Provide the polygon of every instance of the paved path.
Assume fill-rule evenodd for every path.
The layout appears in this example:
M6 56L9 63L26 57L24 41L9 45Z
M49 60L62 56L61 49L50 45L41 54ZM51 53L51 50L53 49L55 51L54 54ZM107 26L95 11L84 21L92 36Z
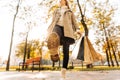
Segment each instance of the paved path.
M8 72L0 72L0 80L60 80L60 71L44 71L36 72L38 71L33 72L29 71L24 72L10 71ZM65 80L120 80L120 70L115 70L111 71L67 71L67 79Z

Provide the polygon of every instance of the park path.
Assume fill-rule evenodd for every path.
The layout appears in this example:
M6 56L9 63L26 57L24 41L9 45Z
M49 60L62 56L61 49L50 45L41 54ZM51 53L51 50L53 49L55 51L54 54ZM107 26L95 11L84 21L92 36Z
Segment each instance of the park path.
M35 71L36 72L26 71L27 72L23 71L19 72L15 71L10 71L6 72L7 71L3 72L0 72L0 80L60 80L60 71L39 71L41 72ZM66 80L120 80L120 70L114 70L110 71L67 71L67 75L65 76L67 76Z

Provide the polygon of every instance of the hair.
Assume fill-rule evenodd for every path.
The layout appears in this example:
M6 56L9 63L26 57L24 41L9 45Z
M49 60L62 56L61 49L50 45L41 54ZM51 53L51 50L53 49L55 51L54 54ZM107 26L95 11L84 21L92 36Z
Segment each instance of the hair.
M68 9L70 9L69 4L67 0L63 0L66 2L66 7L67 5Z
M69 4L67 0L65 0L66 2L66 7L67 5L69 10L70 9Z

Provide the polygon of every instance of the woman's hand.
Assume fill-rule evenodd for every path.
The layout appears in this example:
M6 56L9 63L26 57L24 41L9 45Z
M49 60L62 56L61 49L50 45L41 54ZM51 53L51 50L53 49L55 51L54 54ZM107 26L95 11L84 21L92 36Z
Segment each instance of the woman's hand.
M82 36L82 34L79 29L78 31L77 29L76 33L77 35Z
M77 40L78 39L82 36L82 33L79 31L81 30L76 30L75 35Z

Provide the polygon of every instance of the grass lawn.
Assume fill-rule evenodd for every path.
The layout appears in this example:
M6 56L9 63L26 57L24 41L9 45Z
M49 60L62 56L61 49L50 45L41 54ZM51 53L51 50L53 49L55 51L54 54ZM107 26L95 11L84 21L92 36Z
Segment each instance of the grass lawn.
M119 67L115 66L114 67L102 66L95 66L92 68L86 68L86 66L82 67L77 67L73 68L76 70L87 71L95 71L108 70L120 70L120 65Z
M69 65L69 70L80 71L95 71L108 70L120 70L120 65L119 67L115 66L114 67L102 66L95 66L92 68L86 68L86 66L80 67L74 67L74 68L70 66ZM51 67L51 65L47 66L43 66L42 65L41 70L49 70L53 71L54 70L58 70L59 72L60 68L58 67L53 67L55 68ZM10 66L9 70L12 71L17 71L19 69L18 66ZM1 71L6 71L6 68L5 67L1 67L0 70ZM26 70L31 70L31 67L30 67ZM39 67L34 68L37 70L38 68Z

